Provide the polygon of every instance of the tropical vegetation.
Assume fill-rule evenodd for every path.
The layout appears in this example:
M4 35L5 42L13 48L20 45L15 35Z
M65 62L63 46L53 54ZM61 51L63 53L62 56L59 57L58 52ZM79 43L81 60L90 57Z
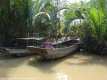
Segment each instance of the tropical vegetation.
M61 0L2 0L4 1L0 7L0 38L7 39L17 38L21 37L38 36L54 37L56 38L59 36L57 35L63 36L80 37L83 47L86 51L91 52L97 53L101 52L104 47L105 42L107 39L107 5L106 0L91 0L88 2L81 1L80 3L75 3L77 2L68 5L64 3L68 3L65 1L61 2Z

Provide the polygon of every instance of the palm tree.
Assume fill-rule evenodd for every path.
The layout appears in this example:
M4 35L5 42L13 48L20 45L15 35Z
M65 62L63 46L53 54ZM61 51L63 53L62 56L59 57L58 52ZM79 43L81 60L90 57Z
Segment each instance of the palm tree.
M81 27L82 27L81 30L81 32L83 33L82 37L84 42L85 49L86 47L88 51L90 51L95 52L93 51L100 53L102 50L104 46L104 43L107 31L106 30L106 18L105 11L107 10L105 6L106 0L100 1L102 0L91 0L89 4L90 4L90 6L83 8L82 14L84 14L85 18L84 17L85 22L84 23ZM89 44L92 43L91 45Z
M81 12L81 9L80 9L81 6L80 6L80 4L77 3L74 3L70 5L70 8L67 9L64 11L64 16L63 17L64 17L63 24L64 24L62 31L64 33L70 36L70 35L73 35L73 32L75 34L76 31L79 29L76 29L76 28L78 28L77 26L79 26L80 24L77 24L82 22L79 22L79 19L81 21L84 18ZM78 21L76 21L77 19ZM75 30L74 29L75 28ZM78 22L78 23L77 22ZM73 24L72 24L73 23ZM74 24L75 24L75 25ZM75 26L75 27L74 27Z
M50 31L46 31L46 33L51 35L47 35L50 36L56 37L57 34L60 27L60 21L58 17L58 13L63 9L65 9L63 7L61 8L57 7L58 3L59 3L58 0L57 0L55 4L52 3L54 2L50 0L46 2L47 1L42 0L45 2L41 3L41 2L37 4L39 5L43 5L43 6L39 8L38 7L34 7L37 8L33 10L38 10L39 12L36 11L36 12L35 16L37 16L33 18L34 21L32 22L35 22L36 31L38 27L42 27L41 26L39 26L43 24L39 22L42 22L40 20L43 15L47 16L48 17L48 21L46 22L45 22L47 26L47 27L44 28L48 28L46 30L48 29ZM45 32L43 31L41 30L43 29L39 30L43 32L39 32L41 33ZM44 18L43 19L44 21Z

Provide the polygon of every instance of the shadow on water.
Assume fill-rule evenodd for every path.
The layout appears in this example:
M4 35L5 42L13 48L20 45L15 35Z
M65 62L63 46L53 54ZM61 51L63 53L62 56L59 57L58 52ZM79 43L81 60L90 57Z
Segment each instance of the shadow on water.
M102 54L102 56L98 55L91 55L93 54L79 52L79 54L75 55L70 58L69 57L70 61L66 61L66 64L71 65L99 65L107 67L107 56L103 56Z
M61 63L62 61L64 64L65 65L69 65L67 66L71 65L69 66L74 65L78 65L79 68L79 65L85 66L85 65L89 66L88 65L92 66L90 65L99 65L107 67L107 56L99 56L85 53L79 52L75 52L75 53L68 56L64 57L60 59L52 60L50 60L46 61L48 60L45 61L37 60L37 58L35 58L32 60L28 62L28 65L32 66L39 69L41 71L45 73L47 72L50 73L56 72L53 70L53 66L54 67Z
M41 72L46 73L55 73L57 71L53 70L53 67L57 66L58 64L64 61L70 57L68 56L72 56L73 54L66 56L62 58L57 59L47 60L43 59L43 60L39 58L35 58L29 61L28 64L29 65L33 67L38 68Z

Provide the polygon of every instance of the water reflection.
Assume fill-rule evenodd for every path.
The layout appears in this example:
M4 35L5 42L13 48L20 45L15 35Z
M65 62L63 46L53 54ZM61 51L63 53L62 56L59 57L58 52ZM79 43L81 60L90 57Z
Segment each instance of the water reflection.
M107 71L107 56L101 56L89 55L85 54L78 52L80 53L75 53L74 55L70 55L66 57L56 60L45 61L37 59L37 56L21 57L15 58L11 58L4 56L0 56L0 78L7 78L7 80L9 79L9 78L14 80L14 79L18 78L18 80L26 79L26 80L30 79L31 80L51 80L49 79L54 80L107 80L107 75L106 77Z
M107 56L101 56L91 55L79 54L79 57L78 55L74 55L71 59L70 57L70 61L68 58L68 61L66 63L70 65L102 65L106 67L107 67L107 62L106 62L107 60Z
M70 79L69 79L68 75L63 73L64 72L60 72L56 73L56 79L59 80L72 80Z
M28 65L34 67L34 68L38 68L41 72L46 73L55 73L57 72L53 69L62 63L67 57L64 57L66 58L55 60L43 60L35 58L30 58L30 59L27 63Z

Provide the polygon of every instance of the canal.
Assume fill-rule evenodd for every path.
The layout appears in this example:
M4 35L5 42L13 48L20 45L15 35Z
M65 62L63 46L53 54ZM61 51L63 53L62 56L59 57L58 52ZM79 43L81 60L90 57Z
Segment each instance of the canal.
M35 56L19 57L10 57L8 56L4 53L0 53L0 80L107 80L107 56L102 56L90 55L85 53L79 52L75 52L75 53L63 58L56 60L46 61L42 61L38 59L36 55Z

